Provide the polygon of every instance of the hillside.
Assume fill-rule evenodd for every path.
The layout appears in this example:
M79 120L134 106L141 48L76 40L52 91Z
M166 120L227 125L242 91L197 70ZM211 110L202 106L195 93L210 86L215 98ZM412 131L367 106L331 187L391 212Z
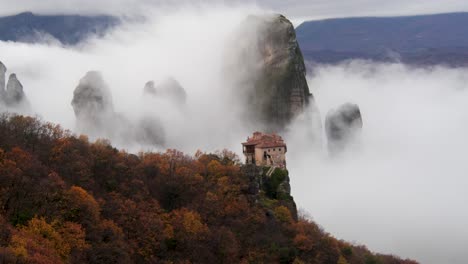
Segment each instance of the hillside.
M390 61L399 60L412 64L435 64L442 63L455 66L462 65L468 65L468 31L465 26L468 22L468 13L450 13L444 14L397 17L366 17L331 19L305 22L297 28L297 37L306 60L322 63L334 63L349 59L359 58L364 59L371 59L379 61Z
M71 45L76 44L83 40L90 35L102 35L110 28L115 26L120 22L117 18L109 16L90 16L68 15L56 15L52 16L38 15L28 12L12 16L0 17L0 40L4 41L27 42L34 42L52 37L58 40L63 44L67 44Z
M307 61L319 63L335 63L350 59L369 59L379 61L400 61L411 64L429 65L440 64L445 64L453 66L463 66L468 65L468 30L464 27L468 22L468 13L449 13L443 14L396 17L371 17L339 18L305 22L296 29L299 43L304 56ZM38 15L27 12L12 16L0 17L0 40L5 41L28 42L46 41L52 37L63 44L74 45L94 34L102 35L111 28L119 24L119 19L111 16L56 15L54 16Z
M0 118L0 263L297 263L416 263L408 260L372 253L364 247L337 240L309 219L298 217L292 197L277 187L289 177L287 171L278 170L268 179L261 168L241 165L237 156L227 150L215 154L198 152L193 157L174 150L168 150L163 153L141 153L136 155L117 150L103 139L91 144L85 136L77 137L55 125L32 118L2 114Z

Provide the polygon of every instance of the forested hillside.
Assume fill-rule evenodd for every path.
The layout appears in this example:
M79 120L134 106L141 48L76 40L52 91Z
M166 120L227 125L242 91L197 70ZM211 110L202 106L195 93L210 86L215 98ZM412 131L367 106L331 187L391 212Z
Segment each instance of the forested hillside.
M337 240L310 220L296 215L295 208L291 207L292 197L279 195L271 187L275 184L273 179L266 180L260 188L251 188L256 168L241 166L238 156L226 150L218 153L204 153L199 151L193 157L172 149L162 153L140 153L136 155L115 149L106 139L90 143L86 136L75 136L55 125L30 117L2 114L0 118L0 263L297 263L416 263L412 261L372 253L364 247Z

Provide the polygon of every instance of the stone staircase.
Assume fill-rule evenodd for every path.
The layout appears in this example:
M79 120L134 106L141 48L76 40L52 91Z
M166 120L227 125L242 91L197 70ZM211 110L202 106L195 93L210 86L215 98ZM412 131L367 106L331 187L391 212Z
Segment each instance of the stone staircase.
M271 177L272 173L274 172L277 167L275 166L274 166L270 167L271 168L267 171L266 175L269 177Z

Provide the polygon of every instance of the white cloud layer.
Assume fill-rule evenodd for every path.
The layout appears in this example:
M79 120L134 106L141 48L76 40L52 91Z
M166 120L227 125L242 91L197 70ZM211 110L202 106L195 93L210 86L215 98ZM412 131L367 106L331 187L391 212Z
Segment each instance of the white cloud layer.
M299 206L309 211L316 221L337 237L369 245L372 250L414 258L424 263L465 263L465 247L468 242L467 179L468 164L466 157L468 126L468 69L450 69L439 67L428 69L415 69L396 64L370 64L354 62L349 64L316 68L314 76L310 76L309 83L323 117L330 108L349 101L360 105L364 123L362 145L338 160L331 160L325 157L322 150L303 138L303 124L295 126L286 137L289 146L287 155L293 193ZM101 70L112 91L116 110L131 116L146 112L162 118L168 137L166 146L192 153L198 148L208 151L225 148L240 151L240 143L253 131L242 124L231 98L226 97L226 89L230 88L222 71L226 52L237 45L230 35L248 13L261 12L254 6L233 8L193 8L151 13L146 25L126 25L103 39L97 39L75 49L52 45L35 45L0 42L0 58L7 66L10 72L16 72L34 109L47 120L60 123L69 128L74 128L74 116L70 101L79 80L88 70ZM158 101L143 104L142 89L147 80L159 80L169 75L175 77L187 89L188 101L187 109L181 111ZM80 0L81 9L74 9L73 1L59 1L57 10L98 10L101 2ZM317 10L331 10L337 8L321 2ZM15 1L20 9L22 3L28 3L32 6L39 1ZM42 12L56 10L41 2ZM111 8L119 9L119 2L112 5L105 1ZM0 10L9 6L2 0ZM455 6L458 1L447 1Z
M368 245L373 250L413 258L423 263L466 263L464 249L468 241L468 213L466 206L468 199L466 174L468 167L466 159L468 125L468 69L450 69L438 67L428 69L412 68L397 64L371 64L364 62L354 62L347 64L317 68L314 76L309 83L323 114L344 102L354 102L360 106L364 124L360 148L351 150L339 159L329 159L323 153L312 148L304 149L304 142L288 138L288 164L292 178L292 190L298 204L309 212L312 217L328 231L340 238Z
M182 5L190 5L194 6L219 4L240 5L256 5L262 8L281 13L289 17L297 24L305 20L338 17L361 16L384 16L407 15L435 13L468 11L468 2L464 0L447 0L443 1L437 0L396 0L392 1L378 0L264 0L249 1L245 0L228 1L224 0L197 0L193 1L185 0L66 0L14 0L14 5L11 0L0 0L0 15L9 15L26 11L30 11L45 14L67 13L72 14L101 14L124 15L139 15L149 8L168 8L177 9Z

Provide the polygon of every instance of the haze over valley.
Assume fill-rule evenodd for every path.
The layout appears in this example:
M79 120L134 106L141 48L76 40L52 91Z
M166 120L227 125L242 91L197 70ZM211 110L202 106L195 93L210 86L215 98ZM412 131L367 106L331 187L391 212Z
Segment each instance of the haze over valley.
M468 241L468 211L463 208L468 201L466 172L468 168L464 153L467 148L468 118L468 31L463 27L468 16L463 7L442 11L459 12L425 16L424 9L407 17L376 17L340 18L291 24L308 16L261 2L257 4L240 3L235 5L215 4L190 5L184 4L161 8L150 7L128 15L117 12L85 12L71 15L69 11L40 12L13 14L13 10L0 19L0 60L5 67L5 94L0 104L1 111L34 116L44 121L59 124L76 135L88 135L90 142L105 138L115 147L136 154L147 151L162 152L174 148L194 157L198 150L209 153L227 149L235 152L244 163L242 143L256 131L280 134L287 145L286 161L292 195L301 215L316 222L335 238L366 246L373 252L393 255L423 263L465 263L464 247ZM341 251L340 258L352 262L351 258ZM290 17L276 14L283 10L294 15ZM292 204L284 203L291 211Z

